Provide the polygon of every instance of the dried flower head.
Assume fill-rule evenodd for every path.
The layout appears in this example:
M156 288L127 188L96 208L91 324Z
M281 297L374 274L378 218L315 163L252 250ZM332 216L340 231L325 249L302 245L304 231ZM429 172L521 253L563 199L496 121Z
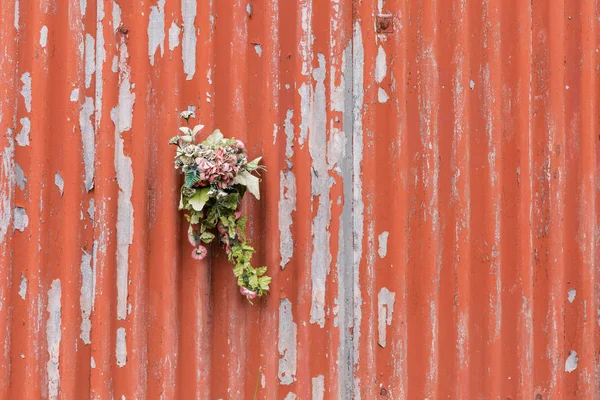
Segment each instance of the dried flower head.
M182 111L179 116L187 121L191 118L194 118L195 116L194 111L189 110L183 111Z

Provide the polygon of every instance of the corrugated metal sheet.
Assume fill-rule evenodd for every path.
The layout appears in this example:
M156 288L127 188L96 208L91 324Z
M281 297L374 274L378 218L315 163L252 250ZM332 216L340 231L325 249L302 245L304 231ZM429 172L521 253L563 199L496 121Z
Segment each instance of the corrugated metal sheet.
M600 320L598 182L599 119L599 1L438 0L156 1L0 1L0 313L0 398L131 399L154 398L247 399L600 398ZM268 170L262 183L263 201L246 200L253 242L274 278L271 296L253 306L241 299L224 256L215 250L209 262L192 261L181 214L177 210L179 181L167 143L179 124L178 112L194 104L204 124L248 141L251 156L264 154Z

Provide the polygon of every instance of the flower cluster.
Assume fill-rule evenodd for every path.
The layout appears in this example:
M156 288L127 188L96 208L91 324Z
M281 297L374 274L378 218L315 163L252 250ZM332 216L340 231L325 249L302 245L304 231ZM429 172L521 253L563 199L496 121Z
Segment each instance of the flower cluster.
M260 158L249 162L244 144L238 140L224 138L220 131L216 130L200 144L196 142L195 137L204 126L198 125L192 129L188 126L180 128L183 134L173 137L169 143L177 146L175 166L185 177L182 188L179 208L187 211L186 218L189 222L188 238L193 247L192 258L200 260L207 256L208 251L204 244L210 243L215 239L225 247L229 261L234 264L234 274L240 287L240 292L250 300L268 292L271 278L265 275L267 267L253 268L249 262L255 251L247 242L245 234L246 217L242 216L241 202L246 190L259 199L259 179L251 173L262 168L259 164ZM181 117L189 123L189 119L194 117L193 112L187 111L181 113Z

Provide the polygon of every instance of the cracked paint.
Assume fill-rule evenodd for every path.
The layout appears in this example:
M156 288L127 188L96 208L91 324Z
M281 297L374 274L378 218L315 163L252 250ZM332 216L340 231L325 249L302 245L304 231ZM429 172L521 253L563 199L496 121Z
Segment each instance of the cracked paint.
M292 308L292 303L285 298L280 300L279 313L278 348L280 356L278 370L278 376L281 385L289 385L294 382L297 369L297 351L296 347L297 339L297 326L293 319Z

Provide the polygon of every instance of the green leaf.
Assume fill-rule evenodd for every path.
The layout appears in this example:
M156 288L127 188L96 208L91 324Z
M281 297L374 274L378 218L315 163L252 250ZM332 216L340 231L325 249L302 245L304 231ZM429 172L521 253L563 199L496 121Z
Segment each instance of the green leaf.
M188 127L181 127L178 129L186 135L192 136L193 135L193 131Z
M201 218L202 214L201 212L196 212L192 211L191 215L188 221L189 221L191 225L195 225L199 223Z
M269 289L269 285L271 282L271 277L265 276L263 277L261 277L258 279L259 283L260 284L258 284L261 290L268 291Z
M249 278L249 285L253 288L255 288L259 286L258 277L255 275L251 275Z
M234 180L234 184L240 184L246 186L249 192L254 195L256 199L260 200L259 179L248 172L244 170L239 172L236 176Z
M220 143L223 139L224 138L222 134L219 129L216 129L212 134L208 136L206 140L202 143L208 146L215 146Z
M240 263L238 264L236 264L233 270L234 274L236 277L240 277L244 272L244 264Z
M188 201L192 208L197 211L201 211L209 199L208 193L210 189L208 188L202 188L204 189L197 190L195 194L191 197L190 197Z
M258 276L262 276L266 273L267 269L267 267L260 267L256 269L256 272Z
M259 168L259 163L262 158L263 157L259 157L247 163L247 167L246 167L248 171L253 171Z
M200 182L200 177L196 169L188 171L185 175L185 186L189 188L192 188L196 183Z
M231 193L226 196L226 197L219 201L219 205L227 208L235 210L237 208L238 204L238 194L236 193Z
M206 231L201 234L200 238L203 242L208 243L212 242L213 239L214 241L215 236L213 233L207 232Z

